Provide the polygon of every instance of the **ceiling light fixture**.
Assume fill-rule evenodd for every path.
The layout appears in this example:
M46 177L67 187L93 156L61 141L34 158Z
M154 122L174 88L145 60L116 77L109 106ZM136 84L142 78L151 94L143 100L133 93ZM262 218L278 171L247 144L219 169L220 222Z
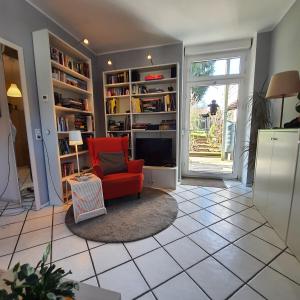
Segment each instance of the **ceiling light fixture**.
M83 42L85 45L89 45L89 41L86 37L85 39L84 37Z
M112 60L110 59L108 59L107 63L110 67L112 64Z

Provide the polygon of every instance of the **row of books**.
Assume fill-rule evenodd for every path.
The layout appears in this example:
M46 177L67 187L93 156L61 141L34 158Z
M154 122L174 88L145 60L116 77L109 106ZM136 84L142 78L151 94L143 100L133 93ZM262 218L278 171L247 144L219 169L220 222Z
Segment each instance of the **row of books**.
M113 99L107 99L105 103L106 107L106 112L107 114L111 114L124 113L124 108L122 109L123 111L120 110L120 101L122 101L122 100L115 98L111 98ZM128 110L125 111L125 113L129 113L130 111L128 106ZM129 105L129 102L128 103Z
M65 98L63 98L62 94L57 92L54 92L54 97L55 105L57 106L61 106L69 108L77 109L85 111L89 111L89 103L88 99L77 98L77 99L69 97Z
M130 130L131 125L130 121L130 117L128 116L126 116L124 120L117 120L109 119L108 122L108 131L119 131Z
M87 83L84 81L74 77L54 67L52 67L52 78L63 82L81 89L86 90L87 90Z
M78 60L66 54L60 50L54 47L50 47L50 55L52 60L88 78L90 77L89 63L79 61Z
M111 74L107 75L107 84L124 83L129 81L129 73L125 71L115 74Z
M58 116L56 117L57 127L57 131L60 132L64 132L72 130L88 131L90 132L94 131L93 124L93 120L92 116L85 116L78 114L74 115L76 116Z
M129 95L129 88L127 87L120 87L116 88L111 88L107 89L106 94L107 97L116 96L125 95Z
M62 177L65 177L71 175L75 173L75 167L74 162L65 162L67 163L62 163L61 165L61 169Z

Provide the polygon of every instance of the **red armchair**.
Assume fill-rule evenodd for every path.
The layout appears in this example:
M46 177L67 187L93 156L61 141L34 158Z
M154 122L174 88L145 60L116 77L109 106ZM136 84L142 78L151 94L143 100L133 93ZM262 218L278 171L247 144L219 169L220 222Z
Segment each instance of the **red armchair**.
M87 140L90 159L95 173L102 181L104 199L107 200L124 196L135 194L139 197L143 187L143 182L144 178L143 173L143 168L144 160L128 160L128 137L108 137L106 138L91 138ZM123 173L109 174L104 176L99 163L99 152L123 152L128 168L128 173Z

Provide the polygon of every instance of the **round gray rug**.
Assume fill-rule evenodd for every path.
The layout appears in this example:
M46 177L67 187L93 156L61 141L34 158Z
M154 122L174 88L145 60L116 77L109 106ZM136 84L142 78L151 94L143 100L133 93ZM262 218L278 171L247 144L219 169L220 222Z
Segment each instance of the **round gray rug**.
M178 208L176 200L168 194L160 190L149 188L144 188L141 194L141 198L139 200L136 195L106 201L107 214L100 216L75 224L72 206L68 209L65 220L66 226L76 235L89 240L100 242L127 242L139 240L153 235L170 226L175 219L177 215Z

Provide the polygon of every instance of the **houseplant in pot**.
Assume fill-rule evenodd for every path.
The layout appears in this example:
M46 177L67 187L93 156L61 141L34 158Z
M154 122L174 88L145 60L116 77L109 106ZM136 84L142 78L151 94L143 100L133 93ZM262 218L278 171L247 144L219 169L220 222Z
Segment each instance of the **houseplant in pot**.
M12 269L11 279L5 279L3 280L7 287L8 288L0 290L0 299L7 300L59 300L74 299L74 290L78 288L78 283L64 279L67 275L71 274L71 271L67 272L60 268L56 268L55 264L46 264L50 251L50 245L49 243L42 258L38 263L36 267L33 267L28 264L21 265L18 262Z

